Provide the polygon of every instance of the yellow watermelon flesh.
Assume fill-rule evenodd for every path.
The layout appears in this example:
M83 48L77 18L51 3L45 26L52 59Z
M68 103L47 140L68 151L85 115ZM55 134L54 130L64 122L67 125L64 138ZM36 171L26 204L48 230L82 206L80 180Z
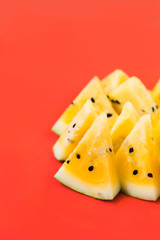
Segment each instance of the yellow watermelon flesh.
M66 160L69 155L74 149L77 145L85 133L89 128L97 116L92 102L90 101L92 100L87 100L86 102L77 114L72 121L64 131L57 141L53 148L54 153L55 157L59 160Z
M101 113L95 120L92 125L81 140L77 146L56 174L55 178L68 187L84 194L92 197L105 200L112 199L116 196L120 189L120 185L115 166L113 149L110 131L107 118L106 113Z
M126 81L129 77L126 73L121 70L118 69L114 71L110 74L104 78L102 80L102 85L106 94L109 94L110 92L111 91L117 87L122 83Z
M138 122L139 118L139 116L133 105L129 101L125 103L122 111L114 125L112 129L111 130L111 134L113 145L114 152L117 152L119 148L125 139L131 131L136 123Z
M94 77L87 85L79 94L74 100L73 102L64 112L52 128L52 130L58 134L59 135L61 135L67 127L69 123L70 123L81 108L88 99L92 99L91 100L94 104L95 110L98 115L104 111L105 111L110 114L111 114L109 118L109 123L110 127L112 127L118 116L111 104L107 98L103 89L100 81L98 77Z
M157 150L159 158L160 160L160 109L158 109L158 108L160 105L160 78L159 80L154 87L150 94L151 94L152 98L157 105L155 106L157 107L158 111L156 115L152 118L153 132L153 136L157 144Z
M159 108L157 114L153 117L152 118L153 133L153 137L156 142L157 146L157 150L159 158L159 162L160 160L160 110Z
M158 106L160 106L160 79L156 84L152 91L151 90L151 95L153 99Z
M153 139L152 129L151 114L147 114L142 116L128 136L125 140L116 154L116 163L121 183L122 191L128 195L138 198L155 201L159 197L160 191L160 168L156 151L156 145Z
M151 97L150 93L148 91L143 84L139 79L135 77L131 77L114 90L112 91L111 92L109 96L117 112L120 114L122 110L125 103L125 102L130 101L133 105L137 111L140 116L149 113L153 115L156 114L157 110L157 106L156 104Z

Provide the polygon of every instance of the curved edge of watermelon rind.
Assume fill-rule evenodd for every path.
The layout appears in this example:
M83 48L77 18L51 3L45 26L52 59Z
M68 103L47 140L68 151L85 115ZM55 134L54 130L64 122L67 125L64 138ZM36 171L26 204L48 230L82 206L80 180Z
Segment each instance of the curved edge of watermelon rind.
M147 185L141 184L137 184L129 182L127 183L121 183L121 192L127 195L128 196L143 200L151 201L155 201L159 198L160 192L159 193L159 188L157 185L157 187L152 185L146 184Z
M65 161L67 157L64 157L62 153L61 149L58 148L58 144L55 144L52 148L52 150L56 159L61 162L64 162Z
M60 136L64 131L67 127L67 124L63 121L61 120L63 119L59 119L52 127L51 130L56 133L56 134Z
M120 184L118 183L115 184L114 187L110 186L105 186L105 184L103 184L103 188L102 189L102 185L95 186L94 184L91 184L83 182L82 180L75 176L66 169L63 165L59 170L54 176L55 180L56 179L64 185L68 187L73 190L88 196L92 197L96 199L105 200L113 200L120 190Z

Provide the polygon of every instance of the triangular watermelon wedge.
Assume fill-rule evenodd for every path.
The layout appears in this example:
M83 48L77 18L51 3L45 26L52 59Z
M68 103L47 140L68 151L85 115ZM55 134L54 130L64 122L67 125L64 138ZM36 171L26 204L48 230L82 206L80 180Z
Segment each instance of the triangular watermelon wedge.
M87 101L80 110L77 114L72 121L64 131L55 144L53 148L54 153L55 157L59 160L66 160L69 155L74 149L77 145L85 133L89 128L97 116L92 102L90 101L92 100L87 100Z
M117 69L111 73L104 78L102 80L102 85L106 94L109 94L112 90L116 88L122 83L126 81L129 77L126 73L119 69Z
M156 151L156 147L155 142L153 138L152 132L152 128L151 115L147 114L142 116L128 136L125 140L116 154L116 161L117 169L119 174L122 190L122 191L128 195L142 199L155 201L159 197L160 191L160 168L158 159Z
M157 111L157 107L156 104L151 97L150 93L149 92L141 81L136 77L132 77L117 87L117 88L110 92L109 97L112 102L114 107L119 114L120 114L122 110L125 103L125 102L130 101L133 105L137 111L140 116L141 116L148 113L151 114L155 115Z
M137 112L133 105L129 101L125 103L122 111L114 125L112 129L111 130L111 134L113 145L114 151L117 152L119 148L125 139L131 131L139 119L138 113Z
M95 110L98 115L104 111L109 114L109 126L112 127L118 116L107 97L103 89L100 81L98 77L94 77L78 95L73 101L72 103L64 112L52 128L53 131L55 132L59 135L61 135L67 127L68 125L79 111L87 100L89 99L93 102L95 109Z
M120 189L120 185L115 166L113 149L110 131L107 118L106 113L101 113L95 120L90 128L86 133L77 146L56 174L55 178L68 187L84 194L98 199L104 199L102 200L112 199L116 196Z

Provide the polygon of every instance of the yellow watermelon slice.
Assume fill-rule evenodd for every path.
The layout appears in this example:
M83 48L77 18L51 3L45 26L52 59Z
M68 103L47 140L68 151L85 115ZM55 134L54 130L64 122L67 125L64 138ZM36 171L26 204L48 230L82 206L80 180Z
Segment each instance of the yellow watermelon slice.
M122 110L125 103L125 102L130 101L133 105L137 111L140 116L141 116L147 113L154 114L157 112L157 106L156 104L151 97L150 93L148 91L143 84L139 79L135 77L131 77L114 90L112 91L111 92L109 96L117 112L120 114Z
M137 112L132 104L129 101L125 103L122 111L114 125L112 129L111 130L111 134L113 145L114 151L117 152L117 151L125 139L131 131L139 119L138 113Z
M126 81L129 77L126 73L121 70L118 69L114 71L110 74L104 78L102 80L102 85L104 89L106 94L109 94L110 92L111 91L117 87L122 83Z
M107 98L103 89L100 81L98 77L94 77L80 93L74 100L72 103L64 112L52 128L52 130L58 134L59 135L61 135L67 127L69 123L70 123L81 108L88 99L91 99L94 105L96 113L99 114L104 111L105 111L110 114L109 115L109 123L110 127L112 127L118 116L114 109L113 109L111 104Z
M156 147L154 139L153 141L152 129L151 114L147 114L142 116L128 136L124 141L120 148L116 154L116 163L120 179L122 190L125 193L131 196L142 199L155 201L159 197L160 191L160 168L156 152Z
M65 185L74 190L95 198L106 200L108 199L112 199L116 196L120 189L119 180L116 171L114 160L114 156L112 142L107 118L106 113L101 113L95 120L92 125L81 140L77 146L56 174L55 178Z
M156 105L157 103L159 107L160 105L160 79L156 84L152 91L151 90L151 95L153 99L156 103Z
M55 157L59 160L66 160L69 155L74 149L77 145L85 133L89 128L93 122L97 115L94 108L93 103L92 104L91 100L87 100L87 101L83 106L81 109L77 114L72 121L64 131L57 141L53 148L54 153Z

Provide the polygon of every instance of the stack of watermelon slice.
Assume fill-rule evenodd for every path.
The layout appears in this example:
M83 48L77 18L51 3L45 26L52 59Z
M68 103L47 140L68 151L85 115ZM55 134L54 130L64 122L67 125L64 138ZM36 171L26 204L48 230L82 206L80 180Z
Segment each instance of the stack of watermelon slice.
M121 70L116 70L100 81L98 77L94 77L73 101L71 105L67 108L51 129L60 136L53 148L55 156L59 161L65 161L54 177L65 185L74 190L98 199L111 200L117 195L120 190L128 195L142 199L156 201L160 195L160 111L158 107L160 103L160 80L152 91L147 90L141 81L136 77L130 77Z

